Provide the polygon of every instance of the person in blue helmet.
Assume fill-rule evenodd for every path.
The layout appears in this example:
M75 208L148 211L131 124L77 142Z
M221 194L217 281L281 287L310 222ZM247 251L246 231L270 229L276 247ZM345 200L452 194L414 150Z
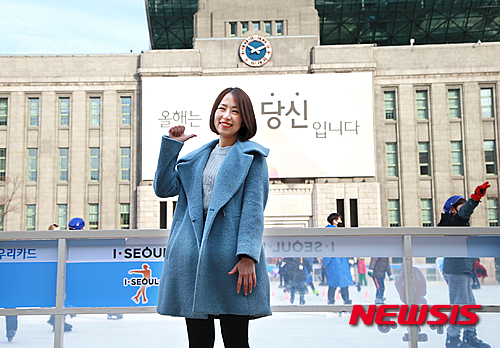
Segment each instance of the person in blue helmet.
M83 219L79 217L75 217L70 220L68 224L68 229L71 230L83 230L84 226L85 228L85 223Z
M443 273L449 288L449 296L450 304L467 305L476 305L474 294L472 293L471 279L476 258L469 258L445 257L443 263ZM472 214L489 187L489 182L485 182L477 187L467 202L464 197L457 195L450 197L444 204L440 222L439 221L438 226L469 226L469 220ZM477 338L475 325L469 325L463 326L450 324L447 329L446 348L453 348L457 347L464 348L476 347L483 348L490 348L490 345ZM463 342L460 338L461 329L464 329L463 338Z

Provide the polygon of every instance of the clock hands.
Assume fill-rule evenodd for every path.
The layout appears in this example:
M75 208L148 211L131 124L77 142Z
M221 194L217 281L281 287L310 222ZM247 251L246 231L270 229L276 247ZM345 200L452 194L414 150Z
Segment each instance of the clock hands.
M260 54L260 51L266 47L266 45L261 45L263 46L257 47L248 46L250 49L252 54L255 53Z
M251 53L256 53L257 52L258 54L257 48L256 48L252 46L248 46L250 49Z
M262 46L261 46L258 48L256 48L257 53L261 53L259 52L267 46L264 45Z

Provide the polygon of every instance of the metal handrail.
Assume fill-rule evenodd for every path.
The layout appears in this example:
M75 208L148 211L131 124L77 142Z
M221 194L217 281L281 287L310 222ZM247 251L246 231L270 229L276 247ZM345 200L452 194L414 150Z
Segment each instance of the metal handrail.
M378 227L332 228L310 228L289 227L285 228L264 228L264 236L376 236L402 236L406 235L421 236L491 236L500 235L500 227L470 227L466 228L444 227ZM160 238L168 237L170 229L128 229L126 230L82 230L78 231L72 230L63 230L17 231L0 231L0 241L17 240L66 239L96 239L119 238Z

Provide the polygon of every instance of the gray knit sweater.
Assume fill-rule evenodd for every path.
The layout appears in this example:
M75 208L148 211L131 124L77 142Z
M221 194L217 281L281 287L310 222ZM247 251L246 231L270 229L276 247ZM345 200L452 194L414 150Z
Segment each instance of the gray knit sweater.
M228 152L231 148L231 146L222 147L216 146L212 151L203 171L203 209L205 214L208 210L210 200L218 171L224 159Z

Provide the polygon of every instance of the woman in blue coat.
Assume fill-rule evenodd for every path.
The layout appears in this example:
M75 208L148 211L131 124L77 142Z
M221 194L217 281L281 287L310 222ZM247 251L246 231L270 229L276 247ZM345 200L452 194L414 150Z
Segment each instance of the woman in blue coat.
M346 257L323 257L323 265L326 269L327 281L329 287L328 290L328 304L335 304L335 292L337 288L340 288L340 293L345 304L352 304L352 300L349 299L349 286L354 284L350 270L350 266Z
M185 317L186 321L190 347L213 347L215 337L214 318L219 318L225 347L248 347L248 320L270 315L270 289L262 240L264 227L264 211L268 196L269 182L266 159L269 150L249 140L256 134L257 126L252 104L247 94L239 88L227 88L215 99L210 118L210 129L220 137L178 160L178 155L184 142L196 136L186 135L184 126L171 127L168 136L163 136L158 164L153 187L157 196L164 198L179 195L169 238L161 277L157 310L160 314Z
M340 293L345 304L353 304L349 297L349 286L354 284L350 270L350 266L347 257L323 257L323 266L326 270L327 282L329 287L328 290L328 297L327 304L335 304L335 292L337 288L340 288ZM330 223L325 227L330 228L337 228L339 223L342 223L342 216L337 213L331 213L326 220Z

